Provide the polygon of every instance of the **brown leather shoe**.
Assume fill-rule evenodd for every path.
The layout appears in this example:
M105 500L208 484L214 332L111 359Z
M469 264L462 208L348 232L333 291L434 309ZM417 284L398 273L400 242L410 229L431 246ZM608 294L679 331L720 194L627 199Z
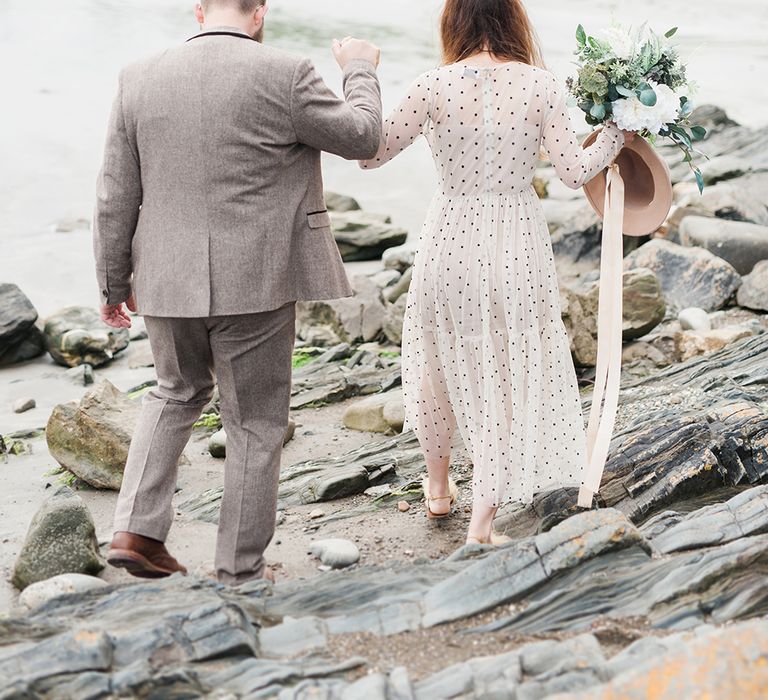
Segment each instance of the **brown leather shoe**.
M127 532L116 532L107 555L107 561L111 566L124 569L133 576L144 578L159 578L166 577L178 572L187 575L187 569L178 562L167 550L162 542L143 536Z

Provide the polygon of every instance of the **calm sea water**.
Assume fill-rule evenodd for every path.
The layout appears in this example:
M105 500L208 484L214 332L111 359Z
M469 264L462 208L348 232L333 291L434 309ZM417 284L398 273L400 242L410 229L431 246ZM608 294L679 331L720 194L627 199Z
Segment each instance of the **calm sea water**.
M66 304L96 304L88 231L57 233L52 228L60 220L90 218L95 178L99 167L106 120L121 65L187 38L197 30L189 0L0 0L0 63L3 67L2 102L0 109L0 280L19 283L44 315ZM697 100L721 103L739 121L756 126L768 123L768 11L763 0L700 0L696 3L614 0L552 0L528 3L549 67L563 79L569 74L574 29L579 22L597 30L614 17L629 24L648 19L660 31L679 24L679 42L700 87ZM311 57L334 90L340 90L340 77L329 51L330 40L350 33L372 39L383 48L382 78L385 107L392 108L414 76L438 63L437 24L441 0L271 0L266 41ZM326 186L354 195L368 208L386 212L413 232L419 227L435 182L426 146L420 143L380 172L362 173L356 166L331 157L326 160Z

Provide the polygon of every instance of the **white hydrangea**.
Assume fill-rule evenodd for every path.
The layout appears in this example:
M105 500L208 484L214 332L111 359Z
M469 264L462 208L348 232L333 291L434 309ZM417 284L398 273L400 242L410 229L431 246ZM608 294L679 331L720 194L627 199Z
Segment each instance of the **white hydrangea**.
M646 129L653 134L658 134L664 125L677 119L680 105L679 98L672 89L666 85L658 84L653 81L648 81L655 91L657 96L657 103L653 106L646 106L635 96L628 98L623 98L613 102L613 120L620 129L635 131Z

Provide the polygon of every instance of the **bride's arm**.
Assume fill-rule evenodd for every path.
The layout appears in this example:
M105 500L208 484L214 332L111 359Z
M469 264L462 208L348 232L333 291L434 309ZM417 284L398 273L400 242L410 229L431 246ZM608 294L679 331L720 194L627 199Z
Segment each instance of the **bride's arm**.
M625 144L625 134L612 122L605 123L594 143L586 148L582 147L576 133L566 102L566 93L558 84L556 79L552 75L542 130L542 143L559 178L570 188L577 189L590 180L610 164Z
M410 87L405 97L384 122L381 140L377 154L371 159L359 161L360 167L364 169L374 169L380 167L392 159L410 145L422 134L428 119L429 111L429 102L428 79L425 74L416 79Z

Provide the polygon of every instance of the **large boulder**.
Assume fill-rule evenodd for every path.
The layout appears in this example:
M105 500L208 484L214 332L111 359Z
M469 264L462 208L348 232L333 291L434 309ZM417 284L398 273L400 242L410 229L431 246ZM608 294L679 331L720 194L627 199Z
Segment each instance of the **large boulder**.
M32 584L63 574L75 573L96 575L106 566L100 555L93 520L87 508L80 497L68 488L62 487L42 505L33 518L24 544L15 564L12 579L14 586L21 590Z
M757 262L768 259L768 226L717 218L697 216L688 216L680 223L680 240L684 246L696 246L706 249L730 263L739 274L744 275L749 274Z
M700 248L681 246L666 240L654 239L641 246L626 257L624 263L625 269L649 268L655 273L659 281L667 303L679 309L695 306L711 311L722 308L733 295L741 284L741 276L728 262L704 249Z
M665 317L666 305L658 279L651 270L639 268L623 272L623 340L630 340L641 337L655 328ZM571 349L575 362L582 366L594 366L596 362L597 348L597 322L599 291L599 279L583 285L578 291L562 287L561 299L562 315L571 343Z
M0 284L0 367L35 358L44 353L45 349L45 343L41 333L35 324L38 317L37 311L29 300L15 284Z
M96 488L119 490L121 483L132 435L141 410L140 403L131 399L108 381L103 381L91 392L85 395L79 403L71 402L55 406L45 431L49 451L61 466Z
M297 307L297 324L299 337L305 339L309 336L313 327L322 326L330 328L343 342L353 343L373 341L381 334L386 315L386 310L381 297L381 290L370 277L360 275L353 278L352 283L355 292L354 297L327 301L300 302Z
M53 359L62 366L73 367L84 364L99 367L111 361L115 355L126 348L129 343L129 330L109 328L101 321L99 313L95 310L87 307L68 307L56 313L46 320L44 330L47 347Z
M396 345L401 345L402 339L405 313L408 300L407 294L401 294L394 303L386 305L386 314L383 326L384 335L390 342Z
M737 293L737 302L740 306L760 311L764 311L768 312L768 259L757 263L751 273L743 278L743 282Z
M384 265L385 269L394 269L402 273L412 267L415 259L415 249L410 247L401 246L387 249L382 256L382 261Z
M351 197L333 192L327 191L325 193L325 198L326 206L329 211L338 212L359 211L361 208L358 201Z
M406 230L392 225L391 218L387 216L358 211L332 212L331 217L333 233L343 259L348 262L380 259L385 250L405 243L408 234Z

